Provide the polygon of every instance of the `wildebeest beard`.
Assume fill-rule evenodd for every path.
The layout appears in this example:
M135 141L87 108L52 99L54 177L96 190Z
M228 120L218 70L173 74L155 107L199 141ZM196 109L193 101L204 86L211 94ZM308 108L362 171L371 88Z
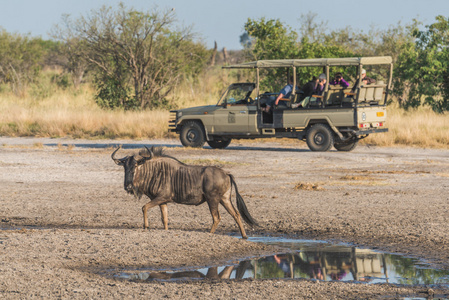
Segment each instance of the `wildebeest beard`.
M138 189L133 186L132 190L127 190L128 194L132 194L136 200L140 200L143 195L143 193L138 190Z
M136 200L140 200L143 195L143 193L139 190L138 186L134 183L136 173L138 166L136 166L132 172L132 174L129 173L125 175L128 176L132 176L132 178L130 181L128 177L126 180L125 178L126 182L132 182L127 184L129 185L125 185L125 189L127 193L133 195Z

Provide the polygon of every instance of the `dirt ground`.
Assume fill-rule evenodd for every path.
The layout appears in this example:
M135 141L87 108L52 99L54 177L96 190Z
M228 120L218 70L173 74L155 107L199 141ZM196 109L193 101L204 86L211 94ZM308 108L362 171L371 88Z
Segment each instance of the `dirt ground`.
M117 156L124 156L143 146L160 145L166 147L166 153L190 164L207 164L218 165L232 173L249 210L261 226L252 230L246 225L248 235L265 234L343 242L423 259L440 269L449 269L449 150L437 150L406 148L383 148L360 146L350 153L333 151L322 153L308 151L304 142L292 143L281 140L257 141L236 141L224 150L182 148L178 140L149 140L145 141L113 140L88 141L84 140L0 137L0 299L54 298L75 299L100 298L158 298L187 299L197 298L226 299L343 299L421 297L449 297L448 286L406 286L297 280L218 280L214 279L189 282L132 282L101 275L97 270L119 270L125 268L158 268L217 265L241 258L273 254L277 249L237 238L239 230L232 218L220 207L221 221L216 234L208 234L212 220L207 206L169 205L169 231L163 230L159 209L150 210L150 230L143 231L141 207L148 199L136 200L123 190L124 169L114 164L110 157L114 145L124 144Z

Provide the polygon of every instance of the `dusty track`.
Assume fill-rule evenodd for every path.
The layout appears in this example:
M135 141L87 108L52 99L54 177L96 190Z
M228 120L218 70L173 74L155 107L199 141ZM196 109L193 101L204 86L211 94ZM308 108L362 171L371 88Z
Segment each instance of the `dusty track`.
M428 296L428 287L411 288L394 286L282 280L267 280L215 281L172 283L138 283L121 281L101 276L91 271L103 268L144 267L201 266L228 261L237 258L272 253L276 249L227 236L228 232L238 234L237 226L224 209L220 208L222 220L215 235L210 235L211 218L207 206L192 207L180 205L169 205L169 231L163 231L158 208L150 211L150 231L142 231L141 207L148 199L136 200L123 191L123 169L115 165L110 158L112 144L124 144L123 156L142 145L165 145L167 153L187 162L220 165L235 176L239 189L251 213L262 226L254 231L248 230L247 234L265 233L341 241L422 258L442 269L449 269L449 150L359 147L351 153L332 152L322 153L310 152L303 143L294 144L274 142L233 142L227 150L185 149L176 140L140 141L89 141L54 139L0 138L0 227L7 230L0 230L0 298L12 299L37 297L50 298L134 298L138 297L171 298L305 298L365 298L413 295ZM434 286L432 292L448 297L449 290Z

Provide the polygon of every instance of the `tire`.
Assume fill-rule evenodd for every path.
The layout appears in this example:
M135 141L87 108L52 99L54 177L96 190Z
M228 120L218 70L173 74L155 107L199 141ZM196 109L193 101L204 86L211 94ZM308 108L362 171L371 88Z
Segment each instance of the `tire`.
M339 151L344 151L348 152L351 151L356 148L357 144L358 144L358 140L356 138L355 140L351 140L347 142L335 143L334 144L335 149Z
M329 126L325 124L315 124L307 131L306 140L308 146L311 151L319 151L323 152L327 151L331 148L334 143L333 133Z
M183 146L187 147L200 148L204 145L206 140L205 137L204 129L201 123L200 123L196 121L188 121L188 122L184 124L181 130L180 136L180 140Z
M207 143L211 148L218 149L223 149L227 147L231 143L232 139L218 139L211 141L207 141Z

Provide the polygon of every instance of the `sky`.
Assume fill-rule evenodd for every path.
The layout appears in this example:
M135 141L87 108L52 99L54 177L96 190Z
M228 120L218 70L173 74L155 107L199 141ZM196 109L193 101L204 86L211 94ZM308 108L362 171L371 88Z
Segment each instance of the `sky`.
M35 37L39 36L45 39L49 39L49 32L54 25L61 23L63 14L68 14L75 19L88 14L92 10L96 10L104 5L116 7L118 3L123 2L127 8L134 8L141 11L150 11L155 8L162 10L174 8L180 26L193 26L193 30L208 48L213 48L215 40L219 50L225 47L229 50L237 50L243 48L240 44L240 36L244 31L244 25L248 18L258 20L263 17L267 19L278 19L298 32L300 25L300 16L312 13L317 15L315 20L319 23L326 22L329 28L342 29L348 26L355 30L360 30L366 33L373 27L380 29L386 29L390 26L397 26L399 21L403 25L410 23L413 19L417 19L425 24L431 24L435 22L435 17L439 15L449 17L449 0L377 0L371 1L341 0L337 1L323 0L319 1L301 0L185 0L13 0L0 0L0 27L10 33L30 34Z

